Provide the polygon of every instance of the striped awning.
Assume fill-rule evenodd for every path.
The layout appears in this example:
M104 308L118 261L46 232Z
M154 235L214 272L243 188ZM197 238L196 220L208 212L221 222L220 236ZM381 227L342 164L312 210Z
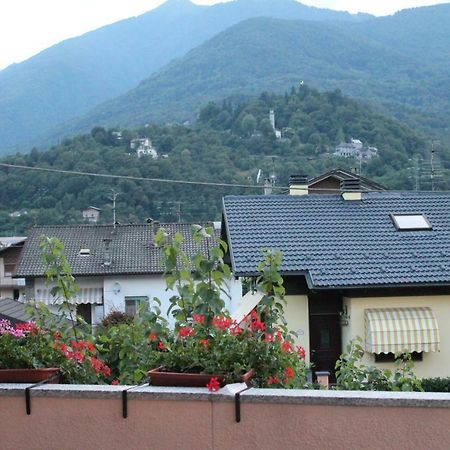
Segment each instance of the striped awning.
M87 288L81 288L76 297L70 300L70 303L75 304L103 304L103 287L89 287ZM51 288L38 288L35 292L35 300L39 302L43 302L46 304L63 304L63 297L53 297L51 294Z
M407 351L410 352L434 352L439 351L440 344L438 324L431 307L412 307L408 308L365 309L365 329L366 333L365 348L367 352L376 353L394 353Z

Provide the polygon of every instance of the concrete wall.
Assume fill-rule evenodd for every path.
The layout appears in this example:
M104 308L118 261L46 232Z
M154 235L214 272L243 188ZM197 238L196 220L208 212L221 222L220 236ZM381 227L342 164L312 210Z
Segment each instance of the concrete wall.
M228 386L217 393L208 393L207 389L145 387L129 392L128 418L122 418L121 386L47 386L31 389L31 415L26 415L23 391L25 385L0 385L0 446L2 450L26 449L30 450L129 449L244 449L369 449L435 449L448 449L450 441L450 394L439 394L279 390L271 389L252 389L241 394L241 420L238 424L235 419L234 390Z
M344 308L347 307L347 311L350 317L349 325L342 327L342 335L343 351L350 339L359 336L364 340L365 335L364 314L364 310L368 308L420 307L426 306L431 307L437 319L440 335L440 352L423 353L423 361L419 361L415 362L415 373L420 377L445 377L450 376L450 295L440 295L438 296L412 296L396 297L344 298ZM374 363L374 355L366 353L362 362L365 364L375 365L381 368L394 368L394 363Z
M309 364L310 352L309 325L309 316L308 297L305 295L289 295L285 297L287 303L284 308L288 329L297 333L296 344L304 347L306 351L306 360Z

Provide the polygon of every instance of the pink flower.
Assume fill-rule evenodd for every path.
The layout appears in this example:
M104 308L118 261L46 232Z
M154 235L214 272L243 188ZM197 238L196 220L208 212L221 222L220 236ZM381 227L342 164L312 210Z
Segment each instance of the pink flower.
M273 334L267 333L266 332L264 339L264 341L268 342L272 342L274 341L274 337Z
M210 392L216 392L220 390L220 382L219 382L217 377L212 377L209 382L206 386Z

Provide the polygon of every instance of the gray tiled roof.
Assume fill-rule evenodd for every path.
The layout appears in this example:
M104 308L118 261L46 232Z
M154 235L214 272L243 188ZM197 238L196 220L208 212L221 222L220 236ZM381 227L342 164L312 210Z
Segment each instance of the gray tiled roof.
M305 273L310 288L324 288L407 285L450 284L450 193L413 193L376 192L364 193L362 201L345 201L339 195L275 196L230 196L224 198L224 215L233 268L236 275L255 273L256 266L262 259L261 248L280 249L283 253L282 274ZM430 221L433 229L429 231L397 231L390 217L390 213L424 213Z
M16 300L10 299L0 299L0 319L7 319L14 323L19 322L24 322L31 319L31 317L26 310L26 305Z
M60 239L64 245L66 256L75 276L114 274L140 274L163 273L163 268L161 262L160 249L155 247L153 230L151 225L118 225L114 231L113 225L40 226L34 227L30 232L21 254L15 277L38 277L44 275L44 265L41 259L39 248L39 236L44 235ZM185 236L184 249L190 256L198 252L198 248L191 236L191 224L159 224L158 228L163 226L172 236L178 231ZM103 239L111 238L110 250L112 262L109 266L104 264L104 244ZM80 249L90 249L90 256L85 256L80 255ZM204 252L206 243L199 248ZM200 224L206 226L212 226L212 223Z

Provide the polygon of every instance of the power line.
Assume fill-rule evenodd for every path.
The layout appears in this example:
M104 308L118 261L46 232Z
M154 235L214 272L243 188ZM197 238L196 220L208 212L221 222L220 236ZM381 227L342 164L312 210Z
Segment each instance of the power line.
M211 182L182 180L174 180L162 178L152 178L123 175L105 174L99 173L75 171L38 167L10 164L4 163L0 163L0 167L15 169L19 169L44 172L56 173L79 176L86 176L116 179L123 179L137 181L156 182L160 183L177 184L217 187L239 188L250 189L265 189L265 185L255 185ZM314 191L318 192L323 191L341 193L341 189L325 188L316 188L308 187L308 191ZM273 189L284 191L291 189L292 190L305 190L307 189L293 186L274 186ZM379 190L373 189L368 189L364 188L362 192L380 192ZM423 192L433 192L431 191L420 191Z

